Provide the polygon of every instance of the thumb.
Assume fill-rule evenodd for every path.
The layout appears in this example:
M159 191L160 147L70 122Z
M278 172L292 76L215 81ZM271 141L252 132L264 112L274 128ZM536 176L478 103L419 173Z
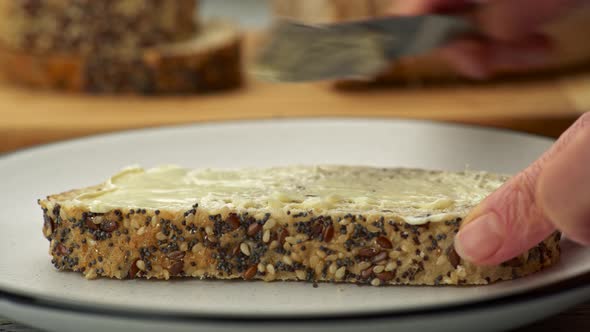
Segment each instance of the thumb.
M495 192L485 199L467 217L455 239L455 248L458 254L468 261L483 265L495 265L515 257L536 245L557 229L561 231L570 239L585 244L590 244L590 113L586 113L578 119L541 158L517 175L512 178Z

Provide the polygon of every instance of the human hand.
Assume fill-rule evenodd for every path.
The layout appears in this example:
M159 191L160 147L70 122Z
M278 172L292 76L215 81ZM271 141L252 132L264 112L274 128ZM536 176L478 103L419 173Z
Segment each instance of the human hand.
M508 260L524 252L539 243L556 230L563 232L567 238L585 245L590 245L590 111L579 118L540 159L512 178L475 208L465 220L455 239L455 250L463 258L476 264L485 265L494 265Z
M467 13L483 33L481 37L465 39L454 42L440 51L440 55L460 73L474 79L486 79L495 72L504 70L519 71L533 69L544 65L551 60L553 48L550 41L540 30L542 26L562 16L570 9L589 0L402 0L394 3L393 11L397 14L454 13L459 15Z

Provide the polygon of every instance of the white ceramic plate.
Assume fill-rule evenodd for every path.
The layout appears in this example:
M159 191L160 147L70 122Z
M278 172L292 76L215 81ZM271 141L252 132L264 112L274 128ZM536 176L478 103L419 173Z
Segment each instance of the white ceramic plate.
M77 274L55 272L47 253L48 243L41 234L42 216L35 200L45 195L98 183L125 166L136 163L148 167L166 163L174 163L189 167L230 167L320 163L418 167L457 170L466 168L511 173L517 172L539 156L552 142L547 139L504 131L425 122L351 119L316 119L248 122L196 125L125 132L60 143L14 153L0 158L0 314L31 325L57 331L105 331L111 329L189 331L231 331L237 328L260 331L280 329L295 330L355 331L360 328L372 330L415 329L422 331L495 331L517 326L554 313L590 298L589 276L590 272L590 250L565 243L562 261L557 266L527 278L483 287L367 287L321 284L317 289L306 283L270 283L184 280L167 282L138 280L120 281L106 279L87 281Z

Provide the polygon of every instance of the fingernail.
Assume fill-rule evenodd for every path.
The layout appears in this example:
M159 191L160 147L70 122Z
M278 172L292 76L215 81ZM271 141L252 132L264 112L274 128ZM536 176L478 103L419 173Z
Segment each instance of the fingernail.
M455 237L455 250L460 256L468 261L478 263L494 255L501 247L503 243L503 237L500 231L500 221L495 213L491 212L483 215L471 221L463 227Z

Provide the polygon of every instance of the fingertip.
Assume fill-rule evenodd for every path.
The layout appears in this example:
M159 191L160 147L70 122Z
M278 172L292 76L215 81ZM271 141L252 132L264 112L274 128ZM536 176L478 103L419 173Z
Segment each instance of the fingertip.
M455 251L464 259L475 264L482 265L494 264L495 257L504 244L505 237L501 222L496 214L492 212L487 212L464 225L456 236L454 241Z
M455 239L456 251L460 256L477 265L497 265L523 253L548 237L554 232L555 228L536 205L534 191L536 168L531 167L513 177L501 187L481 202L470 214L466 219Z

